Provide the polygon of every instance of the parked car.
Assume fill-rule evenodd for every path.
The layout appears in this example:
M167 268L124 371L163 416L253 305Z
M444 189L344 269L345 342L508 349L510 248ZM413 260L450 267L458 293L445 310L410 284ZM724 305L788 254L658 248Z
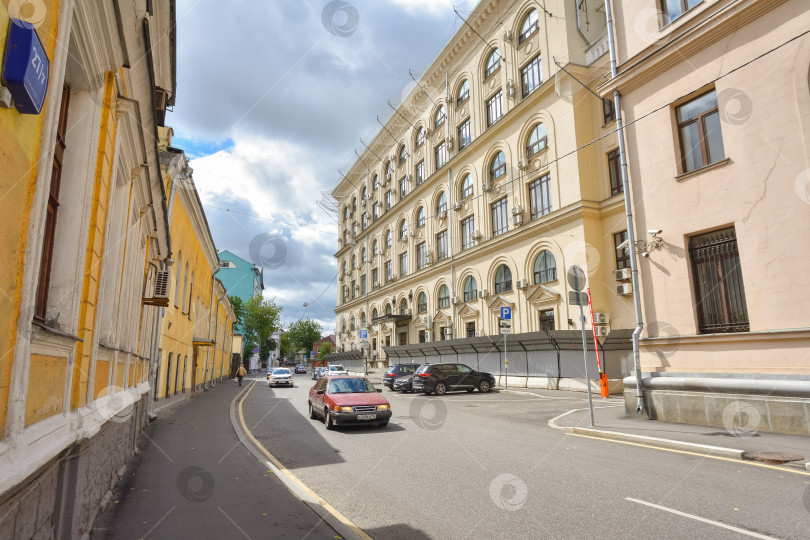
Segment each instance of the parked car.
M440 364L425 364L419 367L414 374L413 383L413 390L429 394L434 392L438 395L442 395L451 390L466 390L471 393L476 388L483 393L489 392L495 384L495 377L489 373L475 371L465 364L453 363L444 363Z
M321 377L322 377L325 371L326 371L326 367L320 366L318 367L313 368L312 373L312 378L313 380L317 380Z
M419 364L397 364L388 368L383 378L383 385L384 385L394 390L393 385L396 378L406 374L412 374L419 366Z
M308 366L299 364L300 365L296 365L295 369L295 373L298 374L303 374L307 373L307 367Z
M401 391L404 393L413 392L413 381L414 373L409 373L398 377L393 381L392 389L396 391Z
M292 387L294 386L292 373L289 368L279 367L272 368L268 375L268 383L270 387L277 386L287 386Z
M349 371L345 369L343 365L333 364L328 366L328 375L333 376L345 375L349 375Z
M381 389L376 389L370 381L364 377L356 376L339 376L325 375L309 391L308 403L309 415L311 419L322 418L327 429L332 429L335 425L354 424L375 424L386 427L392 415L390 404L386 398L380 395Z

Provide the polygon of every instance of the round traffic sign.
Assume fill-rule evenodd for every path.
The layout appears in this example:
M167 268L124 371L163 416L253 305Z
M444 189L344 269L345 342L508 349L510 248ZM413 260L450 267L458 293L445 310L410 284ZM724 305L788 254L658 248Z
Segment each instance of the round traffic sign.
M568 268L567 275L567 280L570 287L574 290L578 292L584 289L585 283L585 273L581 267L577 265L574 265Z

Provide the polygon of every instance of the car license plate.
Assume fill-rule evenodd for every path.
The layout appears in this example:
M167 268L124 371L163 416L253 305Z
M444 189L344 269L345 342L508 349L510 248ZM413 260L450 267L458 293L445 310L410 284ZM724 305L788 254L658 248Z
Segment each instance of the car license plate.
M376 418L376 414L361 414L357 416L358 421L359 420L371 420Z

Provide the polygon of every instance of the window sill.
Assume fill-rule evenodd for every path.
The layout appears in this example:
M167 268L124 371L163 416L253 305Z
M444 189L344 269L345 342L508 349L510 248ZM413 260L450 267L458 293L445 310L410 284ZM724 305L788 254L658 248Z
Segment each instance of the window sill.
M730 157L723 160L691 171L675 176L674 179L678 182L680 182L704 172L725 166L731 162Z

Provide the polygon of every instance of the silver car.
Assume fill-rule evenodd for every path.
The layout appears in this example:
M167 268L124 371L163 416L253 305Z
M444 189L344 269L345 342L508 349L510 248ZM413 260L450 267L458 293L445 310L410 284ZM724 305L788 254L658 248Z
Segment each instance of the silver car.
M270 387L277 386L286 386L293 387L293 377L289 368L273 368L269 374L268 381Z

